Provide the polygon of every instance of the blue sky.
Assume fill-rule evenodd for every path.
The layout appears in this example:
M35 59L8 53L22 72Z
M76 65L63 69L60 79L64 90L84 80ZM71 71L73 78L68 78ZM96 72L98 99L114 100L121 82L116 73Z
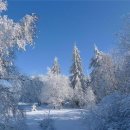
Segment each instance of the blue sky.
M61 67L62 73L69 74L69 70L71 65L72 55L72 51L75 40L80 51L83 63L84 72L87 73L89 72L88 66L91 58L93 54L93 47L94 43L103 51L108 52L115 46L116 42L115 32L118 32L121 26L122 16L130 12L130 2L126 1L125 2L121 1L79 1L47 1L37 0L39 1L33 0L17 0L19 1L13 0L9 0L8 4L8 10L6 13L9 17L14 19L17 21L21 19L25 14L29 13L36 13L39 18L38 22L37 33L38 38L35 39L35 43L36 43L34 47L27 47L27 52L18 52L16 59L16 64L21 72L27 74L41 74L47 72L47 67L51 66L53 62L54 56L58 56Z

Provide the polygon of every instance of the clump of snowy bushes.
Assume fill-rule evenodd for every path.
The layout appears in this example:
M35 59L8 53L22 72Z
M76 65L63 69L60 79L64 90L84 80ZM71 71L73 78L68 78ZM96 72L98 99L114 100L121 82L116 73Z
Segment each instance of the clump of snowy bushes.
M42 129L43 130L56 130L54 123L54 121L51 117L50 114L50 110L49 113L46 115L45 115L44 119L40 122L40 126Z
M130 95L127 95L118 93L114 93L110 95L102 99L102 100L98 105L93 108L89 110L85 113L83 115L85 120L86 130L129 130L130 128L130 121L129 123L130 117Z

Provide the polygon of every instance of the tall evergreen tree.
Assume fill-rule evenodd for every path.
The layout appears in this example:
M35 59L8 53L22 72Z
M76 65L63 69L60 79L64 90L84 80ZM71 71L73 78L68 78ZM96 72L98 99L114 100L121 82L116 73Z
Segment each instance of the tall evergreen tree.
M91 61L90 66L91 70L92 69L90 74L91 80L91 87L92 87L97 99L97 101L101 100L103 97L107 95L114 90L115 90L116 84L114 69L114 67L111 56L102 52L103 51L99 51L97 47L95 45L95 54Z
M81 56L80 58L80 53L76 45L75 44L73 51L73 57L72 61L73 61L70 72L71 74L69 78L70 80L71 87L73 88L74 96L73 100L75 104L79 107L81 107L85 105L86 103L86 99L87 101L86 97L87 87L88 82L87 84L88 79L87 81L88 78L85 77L83 73L82 65Z
M73 51L73 60L72 58L73 61L70 72L71 73L70 78L71 85L74 90L76 87L77 86L79 86L79 81L83 90L84 88L85 90L85 79L82 68L82 63L79 50L78 49L76 45L75 44Z
M58 62L58 58L56 57L55 56L54 61L52 68L50 70L51 73L56 75L60 74L60 66Z

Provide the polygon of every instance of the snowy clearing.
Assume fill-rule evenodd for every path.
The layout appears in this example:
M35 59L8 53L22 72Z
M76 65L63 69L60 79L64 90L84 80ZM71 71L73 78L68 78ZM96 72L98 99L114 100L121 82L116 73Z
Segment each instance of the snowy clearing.
M41 129L39 125L41 120L43 120L45 117L49 112L50 109L50 114L52 119L54 119L54 123L56 130L83 130L85 129L81 118L81 112L85 110L81 109L62 109L56 110L42 107L38 108L37 107L37 111L31 111L31 106L27 106L23 109L26 109L26 118L27 116L26 121L28 126L28 130L41 130Z

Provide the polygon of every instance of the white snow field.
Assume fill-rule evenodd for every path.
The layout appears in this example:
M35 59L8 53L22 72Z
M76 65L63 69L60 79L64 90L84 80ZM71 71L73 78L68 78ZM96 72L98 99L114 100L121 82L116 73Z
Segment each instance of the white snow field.
M28 126L28 130L41 130L41 127L39 125L40 123L39 122L45 118L45 115L48 115L50 109L50 114L52 119L54 119L54 123L56 130L85 130L81 117L81 112L85 110L81 109L58 109L58 110L46 108L45 107L41 107L37 108L37 110L36 111L32 111L31 108L31 106L27 106L25 107L24 105L24 110L26 110L26 121Z

